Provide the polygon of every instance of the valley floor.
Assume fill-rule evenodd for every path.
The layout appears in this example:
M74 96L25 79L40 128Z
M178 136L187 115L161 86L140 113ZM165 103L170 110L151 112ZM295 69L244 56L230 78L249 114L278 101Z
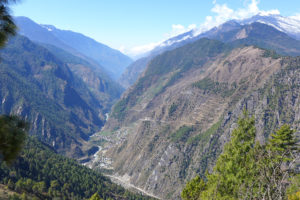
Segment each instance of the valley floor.
M158 199L162 199L148 192L141 188L137 187L130 183L130 181L125 178L127 177L123 177L114 175L109 175L105 174L105 176L109 177L112 181L113 182L120 185L126 189L133 190L134 192L143 193L141 194L145 195Z

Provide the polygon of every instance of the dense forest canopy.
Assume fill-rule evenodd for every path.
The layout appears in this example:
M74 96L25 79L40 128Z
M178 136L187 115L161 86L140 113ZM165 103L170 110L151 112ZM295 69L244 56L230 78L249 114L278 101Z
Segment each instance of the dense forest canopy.
M74 160L58 155L53 148L44 144L33 138L29 137L21 154L12 165L8 166L3 162L0 163L0 183L7 185L9 189L16 191L21 194L24 193L33 194L38 199L51 199L55 198L60 199L66 199L79 200L89 198L96 193L102 198L107 199L151 199L141 195L132 193L117 185L112 183L110 180L99 173L79 164Z

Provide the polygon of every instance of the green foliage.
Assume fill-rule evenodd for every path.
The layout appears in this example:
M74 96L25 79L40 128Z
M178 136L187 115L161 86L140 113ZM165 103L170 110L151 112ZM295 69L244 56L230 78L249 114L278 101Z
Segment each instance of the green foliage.
M260 177L261 188L262 186L268 193L267 197L270 199L281 199L286 196L287 188L290 182L290 178L294 172L293 167L293 163L297 160L296 155L299 155L300 151L299 147L297 145L297 141L294 135L295 131L291 129L289 125L285 124L278 129L275 133L271 134L271 137L268 142L263 148L263 155L260 159L260 169L259 169L262 174ZM298 178L296 177L294 180Z
M174 103L173 102L169 108L168 115L171 116L174 114L178 107L178 105Z
M249 178L253 172L254 165L249 164L253 161L252 157L254 152L253 149L255 142L256 129L255 128L255 122L254 118L249 117L246 111L244 111L243 118L238 119L238 127L233 130L230 142L225 145L223 153L220 155L214 168L214 173L207 176L208 182L207 180L208 189L202 194L204 199L215 199L213 198L222 199L238 199L242 189L248 188L250 183L246 180L252 181Z
M214 124L208 129L203 133L200 133L200 134L193 137L190 137L187 142L189 143L187 144L197 144L201 140L204 145L208 140L211 135L215 134L221 125L222 121L222 117L218 122Z
M211 90L215 89L215 88L217 85L218 84L209 78L205 78L193 84L193 86L203 90Z
M126 112L128 108L129 104L128 106L128 100L130 99L126 98L123 98L117 102L113 108L112 115L114 117L117 119L122 120L120 121L124 120L125 116L126 116Z
M3 47L10 36L14 36L16 34L16 30L17 28L10 14L9 4L14 3L18 0L3 0L1 1L0 2L0 22L1 26L0 31L0 47Z
M5 163L1 163L0 168L0 183L10 185L11 188L19 193L26 193L33 194L40 199L55 199L53 198L79 200L89 198L97 192L101 198L106 199L110 198L115 199L150 199L140 195L136 195L127 191L122 187L112 183L110 180L99 173L79 164L74 160L56 154L52 148L45 145L36 140L29 137L21 155L14 163L11 167L7 167Z
M173 142L182 141L183 141L183 142L187 140L189 135L194 129L194 127L193 126L189 126L183 125L185 126L182 126L171 135L171 139Z
M4 161L8 163L11 163L18 155L22 148L26 138L27 133L29 126L25 121L16 116L11 116L3 115L1 116L0 117L0 156L2 156Z
M216 82L209 78L205 78L201 80L194 83L193 86L198 88L202 90L204 90L204 92L211 92L217 94L221 94L222 97L226 97L230 96L234 93L235 89L233 88L230 89L230 88L227 83L222 83Z
M292 194L288 196L288 200L300 200L300 190L294 194Z
M9 195L9 200L23 200L18 196L20 195L14 194L13 195Z
M268 50L266 48L263 54L263 57L270 57L274 59L277 59L283 57L275 52L277 51L272 50Z
M185 200L198 200L201 193L202 192L205 190L206 190L206 183L198 176L197 176L191 180L191 181L187 183L186 187L184 188L181 194L182 199Z
M284 125L274 133L265 145L261 145L255 142L256 133L254 117L250 118L245 110L242 118L239 119L237 128L233 130L230 142L225 145L223 152L219 157L214 168L213 173L207 175L207 183L200 183L199 179L193 180L184 188L185 194L198 194L198 198L203 200L218 199L222 200L233 199L283 199L287 197L286 192L287 187L293 174L293 163L296 159L295 155L299 155L299 148L297 147L296 140L294 136L294 131L288 125ZM293 183L288 191L292 198L296 197L299 186ZM199 190L200 185L204 190ZM294 177L292 182L298 179Z
M286 152L289 152L294 149L297 142L296 138L294 136L295 130L292 130L290 126L286 124L282 126L281 127L281 128L277 130L275 134L271 134L271 138L269 141L269 145L267 146L268 150L276 154L277 159L282 160L289 161L285 159L287 158Z
M72 73L67 65L52 54L46 49L21 36L16 36L10 40L5 49L1 50L0 77L0 96L3 101L0 107L0 113L14 113L17 111L28 118L29 123L35 121L35 126L29 133L39 135L42 140L48 143L55 141L55 148L62 150L67 149L72 142L79 143L80 140L87 139L89 134L98 131L103 124L102 120L99 118L98 111L103 111L102 108L94 94L92 94L83 80ZM43 138L42 133L49 136Z
M297 175L291 178L291 183L287 190L288 198L290 200L300 200L300 174L297 174Z
M93 194L89 200L102 200L97 192L96 194L95 192L94 196Z

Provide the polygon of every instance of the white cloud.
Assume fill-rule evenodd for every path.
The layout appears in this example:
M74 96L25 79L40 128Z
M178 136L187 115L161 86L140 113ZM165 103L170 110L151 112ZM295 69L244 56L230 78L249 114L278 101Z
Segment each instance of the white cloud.
M168 33L165 34L163 39L161 41L157 42L151 43L144 45L137 46L127 49L123 46L121 46L118 50L125 54L126 54L134 58L141 57L138 55L144 54L152 50L156 47L163 43L164 41L168 39L186 32L194 29L197 27L196 24L191 24L186 27L180 24L173 24L172 26L172 30Z
M298 20L300 21L300 13L296 14L292 16L290 16L291 19Z
M131 48L127 48L123 46L119 47L119 49L118 50L127 55L131 57L136 59L141 57L144 54L152 50L164 41L162 39L162 41L151 43L143 45L136 46Z
M118 48L119 51L125 54L126 52L126 47L124 46L122 46Z
M186 27L180 24L173 24L172 27L172 29L170 33L165 34L165 39L171 38L175 36L179 35L191 30L196 28L197 27L196 24L191 24Z
M264 16L271 15L280 15L280 11L276 9L272 10L266 11L260 11L260 15L266 15Z
M252 16L259 14L264 15L276 14L280 14L279 10L275 9L276 10L267 10L269 11L260 10L258 6L259 2L258 0L251 0L250 4L246 4L244 8L240 8L236 10L234 10L228 7L227 4L219 4L215 1L213 2L214 6L211 10L211 12L215 14L212 16L207 16L205 22L200 25L197 31L195 31L195 34L198 34L204 31L208 30L225 22L232 19L239 20L251 17Z
M156 43L152 43L144 45L133 47L131 50L132 54L145 53L151 50L160 44L162 42L158 42Z
M196 24L192 24L188 26L188 29L191 30L196 28L198 26Z
M214 27L218 26L227 21L232 19L239 20L245 19L258 14L265 15L276 14L280 14L279 10L276 9L272 10L260 10L258 6L259 4L259 0L244 1L246 5L242 8L240 8L235 10L227 6L227 4L218 4L216 0L212 0L213 8L211 9L212 15L206 16L205 20L202 24L198 25L194 24L189 25L186 27L180 24L173 24L170 32L165 34L163 39L160 42L152 43L140 46L137 46L127 50L123 48L121 49L130 56L135 56L139 54L143 54L153 49L169 38L173 37L191 30L194 30L194 35L197 35ZM293 17L296 19L300 19L300 14Z

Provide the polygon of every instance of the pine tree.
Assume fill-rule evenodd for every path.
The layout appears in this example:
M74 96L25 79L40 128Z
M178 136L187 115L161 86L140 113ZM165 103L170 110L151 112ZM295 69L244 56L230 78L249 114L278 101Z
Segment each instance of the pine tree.
M0 116L0 155L4 161L8 162L9 163L15 159L21 150L26 138L26 131L28 130L29 126L28 124L18 117L16 116L9 116L4 115Z
M214 168L214 173L207 175L207 189L201 195L202 199L237 199L243 194L247 193L247 190L253 188L254 181L252 177L255 172L254 151L256 131L254 117L249 117L247 112L244 110L243 117L238 120L238 127L233 130L230 142L225 145L223 153L219 157Z
M264 197L270 199L279 199L277 200L285 199L287 187L289 186L289 180L293 173L294 165L298 155L299 158L299 150L296 139L294 135L295 131L290 128L290 126L285 124L273 134L271 134L271 137L266 145L266 150L265 157L262 163L260 168L261 174L260 179L264 189Z
M9 10L9 6L12 2L13 3L17 2L17 0L0 0L0 22L1 26L0 31L0 47L3 47L10 36L14 36L16 33L16 28L17 28L10 14Z
M93 194L89 200L102 200L97 192L96 194L95 192L94 196Z
M271 138L267 147L268 151L271 153L274 160L274 162L287 161L291 161L293 156L292 157L292 152L297 149L296 144L297 142L294 136L295 131L291 129L289 125L285 124L281 128L277 130L275 134L271 134Z
M225 145L223 152L219 157L217 161L212 174L207 174L207 182L203 183L198 177L187 184L182 193L183 199L220 200L249 199L255 199L282 200L287 198L286 190L289 185L291 186L288 191L289 199L297 199L299 195L299 180L300 175L295 176L292 180L291 178L294 174L294 166L295 162L300 156L297 141L294 135L295 131L291 129L289 125L284 125L272 135L265 145L255 142L256 133L255 126L255 119L249 117L245 110L242 118L239 119L237 128L233 130L230 142ZM291 180L294 182L291 185ZM198 198L194 197L198 195Z
M204 191L206 188L206 184L200 176L196 176L196 177L189 182L188 182L186 186L183 190L181 194L182 199L185 200L197 200L199 197L202 191Z
M0 48L4 47L6 43L6 42L10 36L14 36L16 34L16 30L17 28L10 14L9 5L18 1L19 0L0 0ZM11 125L11 123L7 124L5 124L3 119L7 118L7 116L0 116L2 121L1 120L0 129L0 159L3 158L3 160L9 163L11 161L16 157L20 149L20 143L18 139L17 140L17 145L15 149L11 148L13 144L12 137L8 135L10 130L3 126L7 125ZM22 138L22 135L19 136ZM15 132L11 133L14 134ZM8 122L7 119L6 122ZM13 118L8 118L11 119Z

